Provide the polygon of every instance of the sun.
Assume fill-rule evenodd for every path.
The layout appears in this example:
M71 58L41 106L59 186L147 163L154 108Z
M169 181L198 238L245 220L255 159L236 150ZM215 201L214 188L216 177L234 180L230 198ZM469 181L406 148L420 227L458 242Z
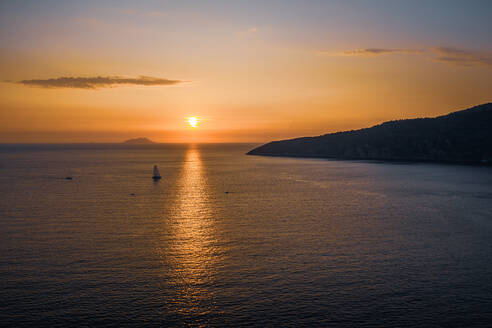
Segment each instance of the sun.
M197 117L192 117L188 118L188 123L191 127L196 128L198 123L198 121Z

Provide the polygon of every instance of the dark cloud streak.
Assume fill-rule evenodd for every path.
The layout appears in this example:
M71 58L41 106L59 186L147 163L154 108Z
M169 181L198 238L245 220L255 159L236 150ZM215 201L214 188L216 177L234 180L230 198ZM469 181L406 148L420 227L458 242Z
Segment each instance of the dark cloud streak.
M47 88L68 88L91 89L107 88L109 87L121 85L131 85L154 86L167 86L181 83L184 81L178 80L172 80L146 76L140 76L136 78L131 78L116 76L98 76L94 77L63 77L47 79L42 79L24 80L17 82L27 86L31 86Z
M482 51L475 51L467 50L451 47L435 47L426 50L389 48L365 48L338 52L337 55L342 56L354 56L367 57L385 55L398 53L420 55L439 62L461 66L492 66L492 52Z
M344 52L339 53L340 55L349 56L373 56L389 54L396 53L412 53L417 54L423 52L419 50L406 49L402 49L382 48L362 48L364 49L359 49L343 51Z

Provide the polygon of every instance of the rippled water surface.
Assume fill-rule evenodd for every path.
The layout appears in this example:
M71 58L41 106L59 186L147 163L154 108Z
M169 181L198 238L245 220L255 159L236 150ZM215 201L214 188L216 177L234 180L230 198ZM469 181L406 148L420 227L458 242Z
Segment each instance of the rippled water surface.
M243 155L255 145L158 145L135 147L108 145L4 146L0 147L0 321L3 326L77 325L96 326L242 326L427 327L492 327L492 168L429 164L401 164L258 157ZM153 183L151 176L154 163L159 166L163 179ZM70 174L74 180L64 180Z

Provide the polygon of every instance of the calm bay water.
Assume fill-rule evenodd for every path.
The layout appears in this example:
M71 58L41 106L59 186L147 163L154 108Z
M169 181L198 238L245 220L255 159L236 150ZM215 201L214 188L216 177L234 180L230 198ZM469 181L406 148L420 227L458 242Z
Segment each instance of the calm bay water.
M430 164L401 164L258 157L243 155L255 145L156 145L135 147L119 145L2 145L0 151L0 326L76 325L95 326L242 326L427 327L492 327L492 168ZM153 164L159 165L163 180L154 183L151 177Z

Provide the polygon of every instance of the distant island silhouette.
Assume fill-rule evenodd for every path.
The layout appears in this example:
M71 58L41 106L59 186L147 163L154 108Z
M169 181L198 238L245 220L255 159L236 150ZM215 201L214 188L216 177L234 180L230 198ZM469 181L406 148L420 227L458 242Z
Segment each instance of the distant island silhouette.
M145 144L152 144L156 143L147 138L143 137L140 137L138 138L129 139L123 142L123 143L128 144L142 145Z
M477 163L492 165L492 103L485 103L471 108L432 118L424 118L390 121L368 128L334 133L313 137L305 137L271 142L254 149L246 154L251 155L305 157L361 160L379 160L424 161L479 164Z

